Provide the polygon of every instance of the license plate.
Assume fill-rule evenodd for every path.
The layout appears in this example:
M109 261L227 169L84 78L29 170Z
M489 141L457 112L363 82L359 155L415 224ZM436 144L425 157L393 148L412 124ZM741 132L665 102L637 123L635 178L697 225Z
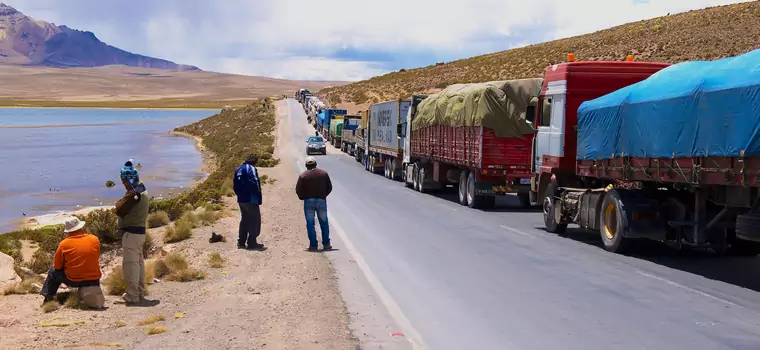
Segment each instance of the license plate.
M520 184L525 185L530 184L530 178L522 178L524 179L520 179Z

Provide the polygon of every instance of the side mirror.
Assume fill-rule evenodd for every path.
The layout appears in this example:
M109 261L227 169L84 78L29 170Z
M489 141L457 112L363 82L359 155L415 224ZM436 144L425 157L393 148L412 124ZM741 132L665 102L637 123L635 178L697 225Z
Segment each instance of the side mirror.
M403 130L403 128L404 124L397 124L397 129L396 134L397 132L397 136L400 140Z
M535 124L536 112L536 106L532 105L531 105L527 107L526 114L526 120L534 124Z

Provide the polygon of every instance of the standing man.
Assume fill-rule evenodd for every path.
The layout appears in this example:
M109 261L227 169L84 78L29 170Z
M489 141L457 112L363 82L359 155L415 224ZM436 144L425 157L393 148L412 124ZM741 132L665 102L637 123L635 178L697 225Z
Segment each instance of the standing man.
M259 250L265 250L264 245L257 242L257 239L260 234L261 226L261 219L260 206L262 203L262 196L261 185L256 167L255 166L258 160L256 155L249 155L246 160L235 172L233 183L234 192L236 193L241 215L241 219L239 227L239 235L237 245L238 249Z
M146 223L149 210L149 196L144 184L140 181L138 173L133 164L133 160L129 159L123 166L120 177L126 190L125 196L116 203L116 213L118 217L118 228L122 233L123 261L123 273L127 286L126 293L121 296L127 304L135 304L143 301L146 293L145 282L145 272L143 248L146 238Z
M59 287L63 283L70 287L80 288L87 287L95 287L99 289L101 274L99 262L100 252L100 240L95 236L84 232L85 222L75 217L69 217L64 224L64 231L68 235L58 245L54 258L54 265L49 270L41 292L44 297L44 302L55 300ZM103 298L101 290L97 299L86 304L92 308L103 308Z
M322 237L323 249L327 251L332 249L330 242L326 199L332 190L332 185L328 173L321 169L317 169L317 162L314 157L308 156L305 163L307 170L300 174L296 186L296 192L299 198L304 201L304 208L308 237L310 243L308 251L318 251L318 244L315 227L315 213L319 221Z

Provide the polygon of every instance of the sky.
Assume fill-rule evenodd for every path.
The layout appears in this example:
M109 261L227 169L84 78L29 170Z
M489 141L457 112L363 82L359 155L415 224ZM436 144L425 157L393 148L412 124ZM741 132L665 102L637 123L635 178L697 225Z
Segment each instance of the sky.
M102 41L128 51L197 66L204 70L279 78L309 80L360 80L404 68L415 68L587 33L634 21L713 6L742 2L735 0L446 0L220 0L212 1L178 0L0 0L33 18L92 32Z

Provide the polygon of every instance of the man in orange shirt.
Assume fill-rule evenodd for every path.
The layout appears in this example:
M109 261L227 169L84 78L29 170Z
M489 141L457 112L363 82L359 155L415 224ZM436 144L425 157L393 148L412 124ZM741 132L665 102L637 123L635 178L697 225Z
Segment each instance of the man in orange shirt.
M86 287L99 286L101 275L99 262L100 252L100 240L95 236L84 232L85 222L75 217L69 217L64 224L64 232L69 235L59 243L54 259L54 266L50 268L41 293L45 298L45 302L55 299L58 289L62 283L70 287Z

